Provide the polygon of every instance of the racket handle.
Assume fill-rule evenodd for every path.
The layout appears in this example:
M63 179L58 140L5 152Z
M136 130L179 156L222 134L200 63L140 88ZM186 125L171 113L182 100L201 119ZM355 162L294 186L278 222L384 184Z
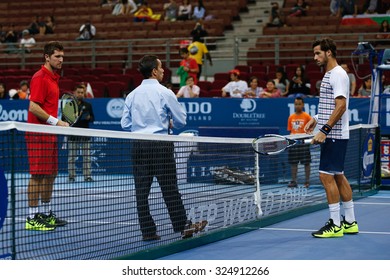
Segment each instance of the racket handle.
M309 139L305 139L304 142L306 144L311 144L312 140L311 138Z

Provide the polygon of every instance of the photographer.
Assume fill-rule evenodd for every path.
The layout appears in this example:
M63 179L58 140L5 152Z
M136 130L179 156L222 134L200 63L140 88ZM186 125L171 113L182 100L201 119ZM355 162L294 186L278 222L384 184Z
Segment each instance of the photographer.
M81 35L75 40L91 40L95 37L96 33L96 29L94 25L92 25L90 21L88 21L80 27L79 34Z
M202 39L208 36L208 32L205 29L203 25L203 21L202 20L198 20L195 25L193 30L192 30L190 34L192 37L196 37Z
M271 5L272 6L270 15L269 20L268 24L267 22L267 27L278 27L283 26L283 22L282 17L283 17L282 12L279 7L279 4L276 2L272 2Z

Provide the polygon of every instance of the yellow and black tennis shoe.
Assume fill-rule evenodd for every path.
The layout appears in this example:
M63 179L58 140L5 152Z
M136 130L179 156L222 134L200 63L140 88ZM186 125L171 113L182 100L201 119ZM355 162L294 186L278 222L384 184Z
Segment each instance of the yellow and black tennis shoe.
M43 213L38 214L39 217L47 223L54 226L65 226L67 223L67 221L57 218L55 214L51 211L50 211L49 215L41 214Z
M342 226L338 227L340 226L335 225L332 219L328 219L330 220L319 230L315 232L312 232L312 236L314 237L321 238L328 238L339 237L343 237L344 233L343 228Z
M49 231L53 230L57 227L54 225L52 225L48 223L39 216L39 214L36 214L33 219L28 217L26 220L25 229L28 230Z
M344 234L357 234L359 231L357 222L355 221L351 223L350 223L346 221L344 215L343 217L343 222L342 220L341 225L343 229Z

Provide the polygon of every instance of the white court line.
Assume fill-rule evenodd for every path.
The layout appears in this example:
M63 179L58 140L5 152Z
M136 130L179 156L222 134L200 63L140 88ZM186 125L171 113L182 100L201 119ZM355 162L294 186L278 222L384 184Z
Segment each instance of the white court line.
M307 232L312 232L317 230L301 229L283 228L272 228L267 227L269 228L261 228L258 230L262 230L279 231L290 231ZM364 231L359 231L359 234L371 234L386 235L390 235L390 232L382 232Z
M357 204L360 205L390 205L390 201L389 203L385 203L371 202L358 202L354 201L354 204L357 205Z

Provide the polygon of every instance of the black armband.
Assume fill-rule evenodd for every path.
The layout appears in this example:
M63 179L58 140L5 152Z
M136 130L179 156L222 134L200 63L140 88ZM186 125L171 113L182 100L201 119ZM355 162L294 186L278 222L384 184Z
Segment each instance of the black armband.
M331 132L332 128L332 127L326 124L324 125L323 126L323 127L319 129L320 131L326 135L327 135Z

